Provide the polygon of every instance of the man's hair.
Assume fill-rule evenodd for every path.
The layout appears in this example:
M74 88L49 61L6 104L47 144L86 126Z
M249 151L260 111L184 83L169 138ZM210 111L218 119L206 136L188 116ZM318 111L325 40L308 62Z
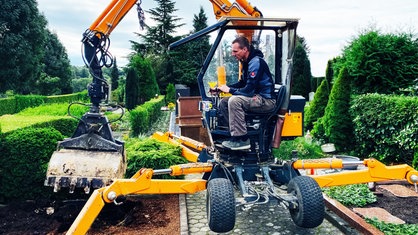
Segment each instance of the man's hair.
M248 50L250 49L250 45L248 40L247 38L243 36L241 36L237 37L237 38L233 40L232 44L237 43L239 44L240 49L243 49L245 46Z

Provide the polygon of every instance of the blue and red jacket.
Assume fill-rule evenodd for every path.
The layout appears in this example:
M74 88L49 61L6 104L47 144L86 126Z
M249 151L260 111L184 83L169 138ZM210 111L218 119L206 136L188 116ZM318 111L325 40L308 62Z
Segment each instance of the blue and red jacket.
M229 85L231 95L241 95L249 97L252 97L257 94L261 95L264 98L269 99L274 98L274 85L271 73L267 64L263 58L263 54L260 50L256 49L251 46L250 52L249 56L245 62L242 62L242 77L236 84Z

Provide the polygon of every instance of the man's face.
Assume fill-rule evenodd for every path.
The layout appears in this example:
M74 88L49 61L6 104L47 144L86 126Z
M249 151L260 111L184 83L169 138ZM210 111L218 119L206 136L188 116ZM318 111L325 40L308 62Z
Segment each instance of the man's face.
M241 61L245 61L247 55L248 49L245 47L241 49L238 43L233 43L232 46L232 56L234 56L237 60Z

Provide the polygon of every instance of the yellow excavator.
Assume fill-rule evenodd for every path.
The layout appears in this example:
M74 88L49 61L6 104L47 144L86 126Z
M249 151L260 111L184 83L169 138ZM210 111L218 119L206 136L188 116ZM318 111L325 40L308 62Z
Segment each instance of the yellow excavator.
M109 35L128 11L137 3L139 16L144 16L140 4L135 0L113 0L98 18L83 35L83 43L86 63L93 76L93 81L88 88L88 93L91 99L91 108L81 119L73 136L59 143L49 163L45 185L53 187L56 192L62 187L69 187L71 192L77 187L83 188L87 194L91 188L95 189L80 213L66 234L85 234L106 203L120 203L119 198L126 195L141 194L190 194L206 190L207 221L211 231L221 233L230 231L235 227L236 206L250 207L273 200L278 200L289 209L291 218L297 226L308 228L318 227L323 221L325 216L325 207L321 187L388 180L405 179L412 184L416 184L418 180L418 172L408 165L386 166L374 159L368 159L361 161L346 161L336 158L309 160L295 160L288 161L276 159L273 155L272 150L280 147L281 139L290 139L303 135L303 108L306 102L303 98L291 95L293 54L295 48L298 19L286 18L263 18L261 12L244 0L231 3L226 0L210 0L213 5L215 15L218 19L217 23L170 45L170 50L196 39L209 35L215 39L197 77L197 81L201 97L199 108L202 115L202 126L206 129L210 144L205 144L171 132L163 133L154 133L153 138L183 147L182 154L190 163L172 166L167 169L141 169L129 179L123 179L126 163L124 144L114 138L107 119L101 112L101 107L107 99L108 87L100 69L109 62L108 44ZM223 94L208 92L210 89L238 77L239 65L235 60L228 59L230 52L228 47L238 34L248 37L253 45L264 53L266 61L272 72L276 96L276 108L268 113L246 113L247 130L251 145L249 150L232 150L224 147L221 143L231 137L229 130L218 123L219 112L218 105ZM345 167L363 165L364 169L324 175L307 176L301 175L301 169L340 169ZM173 180L153 179L154 176L164 174L175 176L202 173L202 179L183 179ZM240 200L236 200L234 186L239 190Z
M114 179L123 178L126 168L126 159L124 147L124 143L114 138L107 117L100 112L107 105L109 90L109 86L101 71L104 66L110 67L114 61L108 49L110 45L109 36L126 14L136 4L141 28L144 23L144 13L141 7L141 2L136 0L112 0L99 16L83 34L82 43L84 50L83 59L93 78L92 82L88 87L88 92L91 102L90 109L79 121L77 128L72 137L58 143L58 148L50 158L45 185L54 187L55 193L64 187L68 187L71 193L77 188L83 188L87 194L93 188L99 188L110 184ZM213 6L214 13L217 19L223 16L261 17L261 13L257 8L253 7L245 0L241 0L231 3L227 0L210 0ZM249 39L252 34L248 34ZM247 33L252 31L244 31Z

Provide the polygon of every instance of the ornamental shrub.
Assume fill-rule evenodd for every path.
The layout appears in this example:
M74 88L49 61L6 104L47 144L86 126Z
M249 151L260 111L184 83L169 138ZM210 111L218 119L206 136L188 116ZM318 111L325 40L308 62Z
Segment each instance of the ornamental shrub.
M125 175L126 179L132 177L136 172L142 168L162 169L166 169L173 165L187 163L187 161L181 154L182 150L179 146L175 146L167 143L158 141L154 139L148 138L142 139L134 138L130 138L126 143L127 165L127 170ZM168 175L160 175L152 178L184 178L182 177L172 177Z
M77 127L79 121L71 117L62 117L62 118L45 122L35 124L30 127L31 128L52 128L58 131L65 137L71 137L75 131Z
M48 196L48 191L43 184L45 179L47 167L50 158L57 145L57 142L63 139L63 135L53 128L27 128L14 131L6 135L2 141L2 150L0 160L0 197L6 201L21 200L44 198Z
M167 85L165 98L166 100L166 104L172 103L176 103L175 88L174 84L170 83Z
M305 115L305 129L310 131L313 127L314 123L315 122L324 115L325 109L327 105L329 96L329 87L328 83L326 79L324 79L321 83L316 92L315 93L313 101L310 102L309 107L306 112Z
M394 163L405 163L410 164L417 161L416 159L418 150L418 97L388 95L376 94L358 95L353 101L350 112L353 117L354 129L356 144L356 150L362 157L373 157L387 164Z
M329 140L329 142L334 143L337 151L343 151L350 150L353 146L353 131L352 122L351 118L349 114L350 102L350 80L346 69L344 67L341 71L332 88L331 91L328 103L326 107L325 112L323 119L325 134Z
M408 33L384 34L375 29L364 31L348 45L343 51L344 62L342 61L349 72L352 84L352 91L356 94L376 93L385 94L400 94L402 88L407 88L414 84L414 79L416 79L418 74L417 70L418 62L418 42L412 33Z
M141 133L147 132L150 127L152 123L158 119L161 113L161 108L164 104L164 96L158 97L160 98L152 99L144 104L136 107L135 109L130 111L129 121L131 128L131 136L137 136Z
M46 96L34 95L17 95L15 96L16 102L16 108L15 112L19 112L24 109L30 107L35 107L45 103Z

